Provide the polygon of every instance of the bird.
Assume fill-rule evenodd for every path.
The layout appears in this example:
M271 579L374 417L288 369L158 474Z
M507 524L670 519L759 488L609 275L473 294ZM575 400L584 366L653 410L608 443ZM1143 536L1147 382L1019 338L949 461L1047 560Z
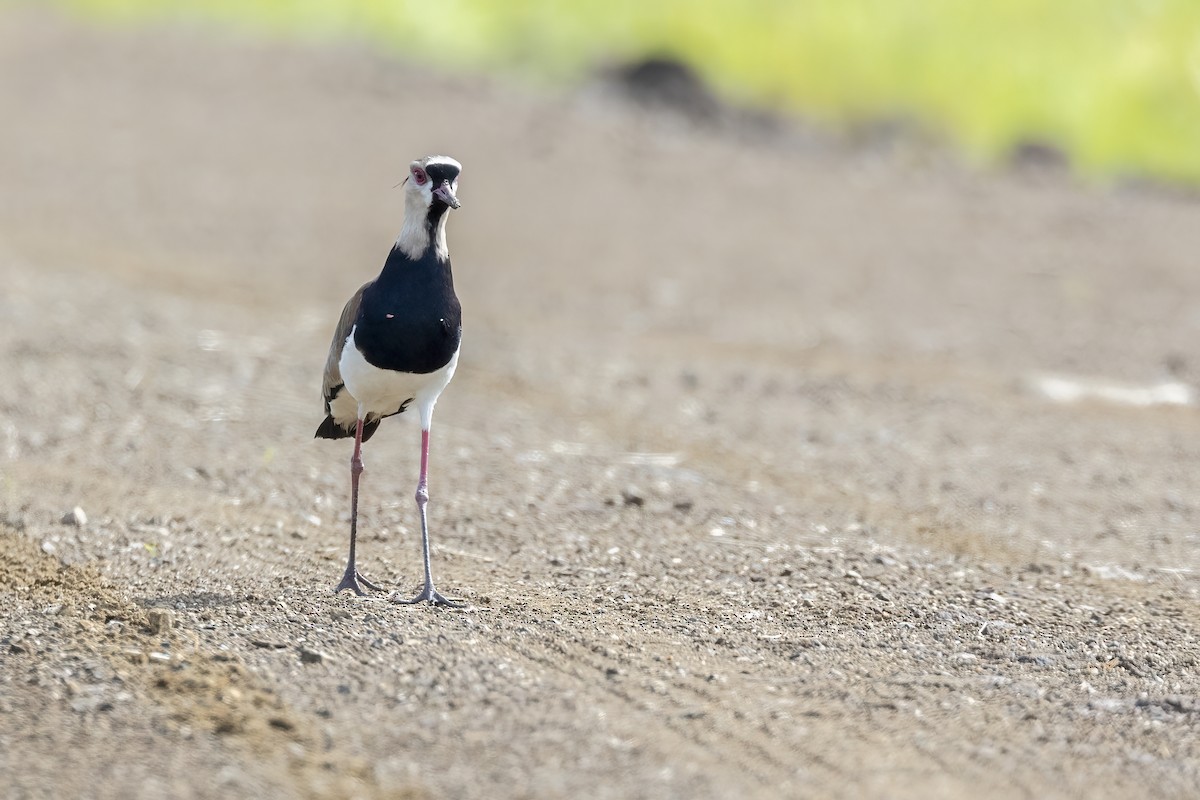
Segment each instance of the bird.
M419 475L415 496L420 521L424 567L424 588L409 600L395 592L388 599L393 602L462 608L464 604L447 598L436 590L432 576L427 511L430 431L435 404L457 369L462 335L461 306L454 289L446 235L448 211L462 207L456 193L462 165L452 157L428 156L411 162L405 179L404 222L378 276L361 287L347 302L337 323L324 369L323 386L325 416L313 438L337 439L353 437L349 553L345 573L333 592L348 590L360 596L383 588L362 576L355 565L359 483L363 471L362 448L386 418L403 412L414 403L422 425Z

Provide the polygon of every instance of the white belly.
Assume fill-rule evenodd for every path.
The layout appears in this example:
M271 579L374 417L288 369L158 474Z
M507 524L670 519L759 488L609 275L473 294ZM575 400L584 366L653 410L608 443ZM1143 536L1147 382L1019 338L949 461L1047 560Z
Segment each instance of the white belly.
M395 414L406 401L413 400L420 412L422 427L428 429L436 401L453 376L460 355L457 350L445 366L431 373L410 373L381 369L368 363L355 345L353 328L343 347L339 368L344 388L330 405L335 420L349 420Z

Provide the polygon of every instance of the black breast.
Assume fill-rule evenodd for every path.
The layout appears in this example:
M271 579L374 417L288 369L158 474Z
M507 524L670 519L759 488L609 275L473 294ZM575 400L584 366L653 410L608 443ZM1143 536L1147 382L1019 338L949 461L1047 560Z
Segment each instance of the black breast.
M416 373L431 373L446 365L458 349L461 337L461 308L454 291L449 259L439 259L431 246L419 260L410 259L398 249L393 249L380 276L364 292L355 330L355 341L367 362L382 369Z

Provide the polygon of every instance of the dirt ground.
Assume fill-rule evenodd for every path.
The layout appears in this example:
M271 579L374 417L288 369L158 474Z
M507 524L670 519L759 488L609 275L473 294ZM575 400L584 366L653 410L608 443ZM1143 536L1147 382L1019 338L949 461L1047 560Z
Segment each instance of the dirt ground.
M1200 420L1190 388L1200 382L1200 206L1159 191L1083 189L1057 173L981 174L903 140L857 147L812 135L702 131L590 90L555 93L383 58L361 48L266 44L198 29L111 30L10 10L0 17L0 782L4 798L263 798L1194 797L1200 789ZM470 603L464 612L332 595L347 545L349 443L312 440L321 415L320 370L344 298L376 273L401 223L400 180L410 159L433 151L465 164L449 238L465 319L464 357L434 419L430 510L438 586ZM388 421L366 448L360 566L389 587L414 592L421 577L414 501L419 426L409 415Z

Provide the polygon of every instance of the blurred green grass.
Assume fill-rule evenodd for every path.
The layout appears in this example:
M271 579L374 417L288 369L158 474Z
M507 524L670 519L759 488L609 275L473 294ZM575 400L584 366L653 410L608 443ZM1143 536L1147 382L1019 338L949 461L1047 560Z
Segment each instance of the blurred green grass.
M1200 184L1200 0L682 0L577 0L571 4L540 0L340 0L52 0L62 7L116 21L178 15L292 37L365 39L402 55L449 68L511 68L555 80L569 79L599 63L653 53L674 55L692 64L727 97L801 113L833 127L852 126L884 118L903 118L957 141L966 153L984 163L1004 158L1018 142L1033 140L1063 148L1080 174L1097 178L1140 176L1175 183Z

